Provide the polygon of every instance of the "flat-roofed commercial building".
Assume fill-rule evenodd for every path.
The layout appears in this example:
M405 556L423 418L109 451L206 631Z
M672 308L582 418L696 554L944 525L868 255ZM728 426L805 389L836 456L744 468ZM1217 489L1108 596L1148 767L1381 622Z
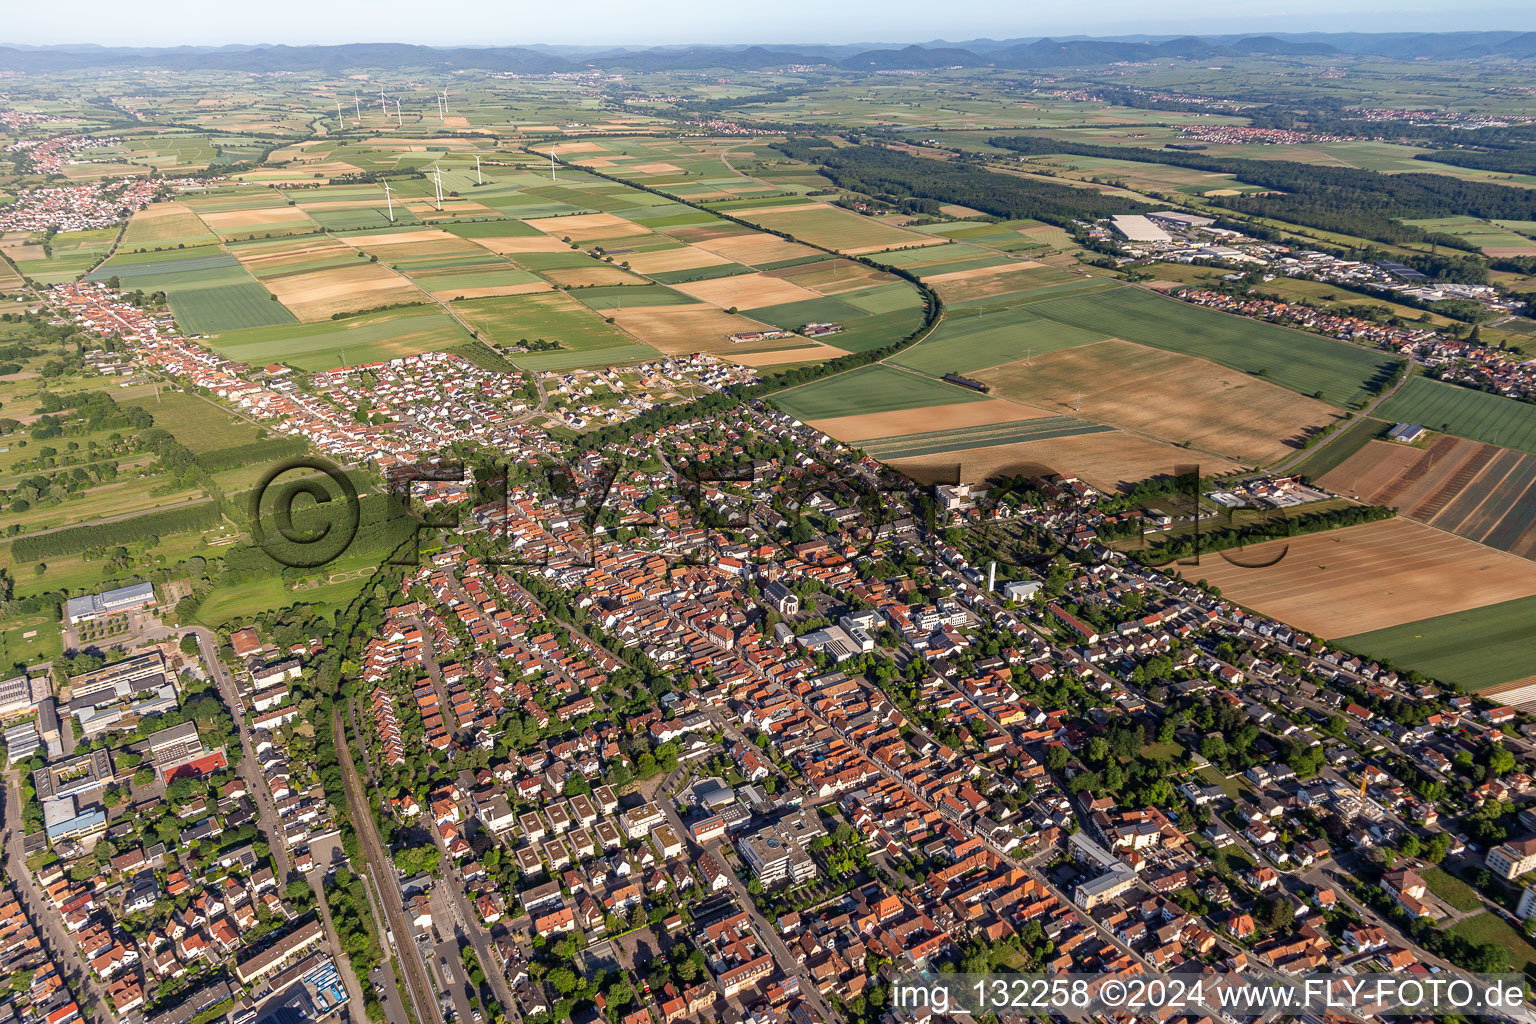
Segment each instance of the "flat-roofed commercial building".
M65 604L65 619L69 625L152 606L157 603L152 583L141 583L104 592L71 599Z

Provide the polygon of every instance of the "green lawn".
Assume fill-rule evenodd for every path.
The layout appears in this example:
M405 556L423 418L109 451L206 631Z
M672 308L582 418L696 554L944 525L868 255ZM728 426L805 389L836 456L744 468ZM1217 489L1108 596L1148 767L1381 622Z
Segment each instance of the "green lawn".
M1410 422L1472 439L1536 454L1536 406L1498 395L1494 395L1423 378L1414 378L1377 410L1378 417L1399 422Z
M1485 912L1460 922L1448 930L1448 934L1461 938L1473 944L1494 943L1508 950L1510 967L1515 971L1536 972L1536 949L1507 923L1492 912Z
M1337 641L1340 646L1368 657L1389 659L1399 670L1413 669L1446 682L1453 682L1475 690L1530 676L1536 663L1536 632L1530 625L1536 618L1536 597L1527 597L1349 636Z
M51 614L35 614L12 617L0 631L0 672L7 673L26 666L58 657L61 652L61 632L58 618Z
M132 401L150 413L155 426L170 431L177 440L197 454L223 448L252 443L261 439L262 428L205 398L195 395L161 388L158 395L151 393Z
M1484 903L1473 887L1438 867L1430 867L1420 872L1429 889L1438 897L1456 909L1465 912L1477 910L1483 907Z
M1132 287L1121 287L1086 295L1074 295L1032 303L1030 313L1076 328L1211 360L1242 371L1260 375L1266 380L1342 407L1367 397L1366 384L1399 361L1396 357L1344 343L1214 311Z
M867 413L873 413L985 400L986 396L977 392L881 364L875 364L798 387L776 395L772 401L784 411L804 421Z

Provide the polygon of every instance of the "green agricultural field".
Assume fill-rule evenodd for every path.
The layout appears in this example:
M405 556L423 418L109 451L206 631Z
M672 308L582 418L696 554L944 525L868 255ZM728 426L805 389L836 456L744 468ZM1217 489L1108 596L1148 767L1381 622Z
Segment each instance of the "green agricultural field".
M1070 326L1036 315L1032 306L993 310L967 316L947 316L930 336L916 346L900 353L890 361L922 372L940 376L952 372L964 374L1035 355L1104 340L1110 336L1107 332Z
M986 400L986 396L978 392L882 364L875 364L837 375L779 393L772 399L781 409L804 422L856 414L873 413Z
M1337 468L1374 438L1382 435L1393 425L1383 420L1368 417L1357 420L1342 428L1342 434L1295 467L1294 471L1314 481Z
M185 210L167 214L157 206L153 205L133 216L126 229L121 244L122 248L165 246L206 244L216 241L215 237L195 214Z
M839 251L868 250L909 246L929 242L928 236L868 217L827 205L820 209L779 211L770 209L747 210L735 215L748 222L776 232L785 232L797 239L819 246Z
M1427 379L1415 377L1378 409L1377 416L1397 422L1409 422L1476 440L1536 454L1536 406L1499 396Z
M1530 676L1536 663L1536 633L1530 626L1536 619L1536 597L1527 597L1359 634L1336 641L1342 647L1365 656L1387 659L1400 670L1413 669L1435 678L1478 690Z
M181 329L192 334L215 334L238 329L293 323L296 319L233 256L213 245L184 250L116 256L101 265L88 276L90 280L107 281L116 278L123 288L164 292Z
M178 323L184 331L193 334L214 334L241 329L295 323L292 313L258 282L253 280L225 285L168 292L167 300Z
M659 285L634 284L630 285L599 286L573 289L569 294L590 308L601 311L623 308L631 309L640 307L686 305L698 304L698 300L682 292Z
M421 352L446 350L472 341L462 327L451 317L434 306L425 305L317 323L230 332L209 340L210 347L227 356L257 366L277 361L304 370L315 371L390 359Z
M463 238L530 237L542 236L543 232L518 220L500 219L494 220L464 222L445 225L444 229L450 233Z
M1367 398L1369 381L1386 376L1399 360L1379 352L1195 306L1137 288L1121 287L1096 293L1046 300L1029 305L1030 313L1081 329L1211 360L1341 407Z
M656 357L655 350L637 342L595 312L578 303L561 291L460 301L452 304L454 311L490 341L508 348L540 339L562 345L559 350L508 355L511 361L527 369L565 369L579 366L632 362Z

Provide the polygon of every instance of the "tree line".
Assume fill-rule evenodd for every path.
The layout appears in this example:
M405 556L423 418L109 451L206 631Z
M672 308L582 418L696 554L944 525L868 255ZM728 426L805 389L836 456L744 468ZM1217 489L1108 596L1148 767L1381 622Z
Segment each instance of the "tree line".
M1317 166L1300 162L1221 157L1191 151L1109 146L1025 135L990 137L989 144L1028 156L1066 154L1179 166L1202 171L1235 175L1238 180L1280 191L1280 195L1209 197L1208 201L1233 210L1390 243L1431 243L1471 249L1464 238L1403 223L1404 219L1470 215L1489 219L1536 220L1536 193L1493 183L1468 181L1431 173L1383 174L1358 168Z
M948 160L914 156L901 151L873 145L836 148L824 139L797 137L774 146L792 159L817 165L840 187L898 206L914 199L927 202L912 206L914 212L937 212L939 204L959 204L1005 219L1035 219L1070 229L1078 220L1091 220L1134 211L1145 205L1135 200L1105 194L1093 189L1058 184L993 172L981 165L964 159Z

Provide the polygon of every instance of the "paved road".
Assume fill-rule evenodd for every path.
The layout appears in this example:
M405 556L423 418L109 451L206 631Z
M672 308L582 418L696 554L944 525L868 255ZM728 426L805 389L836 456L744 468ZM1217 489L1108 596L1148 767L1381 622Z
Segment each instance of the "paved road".
M378 882L378 896L384 903L385 917L397 940L412 933L401 902L399 887L394 883L398 873L383 848L374 823L366 790L357 775L339 704L333 706L332 727L349 803L352 809L352 821L374 879ZM399 958L404 967L408 991L414 1004L418 1021L436 1023L442 1020L434 992L418 956L409 955Z
M465 883L455 864L445 858L444 883L437 888L445 891L447 906L456 926L458 945L462 945L465 936L474 948L495 997L513 1021L519 1019L519 1005L505 976L505 967L490 938L465 894ZM455 971L462 972L462 964Z
M780 937L775 923L770 922L758 911L755 901L744 884L733 871L727 870L731 888L738 904L746 911L755 931L760 937L786 977L799 978L800 995L812 1009L817 1020L830 1022L838 1019L823 999L808 971L790 952ZM658 788L653 797L676 833L691 851L699 849L677 812L675 802L667 795L673 775L669 775L664 785ZM728 852L717 842L707 847L723 867L729 868ZM696 862L697 854L691 858Z
M20 772L8 769L4 775L5 873L12 883L27 915L37 931L45 949L65 978L86 1019L101 1024L115 1021L102 986L89 971L81 957L76 941L65 929L61 916L43 892L25 863L20 794Z
M1313 456L1327 446L1333 443L1352 426L1371 415L1382 404L1394 395L1414 376L1415 361L1410 360L1408 369L1393 387L1382 393L1364 408L1357 412L1354 418L1348 423L1333 431L1309 448L1305 448L1285 457L1267 469L1264 475L1285 475L1303 461Z
M238 684L219 657L216 634L203 627L191 627L191 632L196 636L200 654L235 722L243 754L238 770L257 809L261 828L268 839L278 878L287 881L293 868L280 819L255 753L253 731L249 726ZM320 918L324 925L331 954L338 963L350 999L360 1015L364 997L359 981L341 945L323 889L324 872L316 868L305 878L314 893Z

